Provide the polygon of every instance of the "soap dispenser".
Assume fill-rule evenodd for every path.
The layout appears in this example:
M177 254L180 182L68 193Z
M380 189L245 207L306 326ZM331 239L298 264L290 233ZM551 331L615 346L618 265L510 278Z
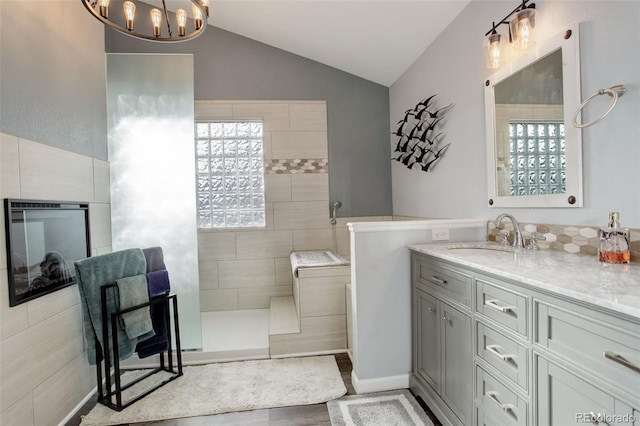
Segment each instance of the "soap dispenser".
M619 220L619 212L611 212L609 215L609 222L607 226L599 229L599 261L606 263L629 263L630 259L630 250L629 252L630 236L629 229L620 227Z

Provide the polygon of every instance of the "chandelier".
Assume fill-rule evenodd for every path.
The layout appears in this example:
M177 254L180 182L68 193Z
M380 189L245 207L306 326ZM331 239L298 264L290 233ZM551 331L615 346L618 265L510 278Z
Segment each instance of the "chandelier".
M161 0L162 5L157 8L146 3L138 2L140 9L146 9L150 7L147 20L136 18L136 2L129 0L123 2L118 0L82 0L83 4L92 15L106 25L122 33L135 37L158 42L177 42L192 39L202 34L206 27L209 14L209 0L182 0L186 5L190 4L191 17L185 8L177 8L174 12L170 12L167 8L165 0Z

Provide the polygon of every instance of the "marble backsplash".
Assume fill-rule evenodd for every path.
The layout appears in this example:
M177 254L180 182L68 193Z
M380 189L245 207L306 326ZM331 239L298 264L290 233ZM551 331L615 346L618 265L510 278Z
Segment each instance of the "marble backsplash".
M598 227L522 223L519 225L526 245L529 241L533 233L543 234L546 240L539 240L538 245L541 250L553 250L571 253L579 253L596 256L598 255ZM507 221L503 222L498 229L492 220L487 222L487 237L489 241L500 241L501 237L498 231L505 229L510 232L509 238L512 242L513 234L513 227L511 223ZM630 249L632 262L640 262L640 229L631 229L630 235L631 239Z

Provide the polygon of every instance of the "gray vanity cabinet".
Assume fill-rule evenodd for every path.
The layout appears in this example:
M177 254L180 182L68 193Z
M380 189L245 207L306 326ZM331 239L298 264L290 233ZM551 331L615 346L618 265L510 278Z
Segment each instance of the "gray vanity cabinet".
M414 363L416 375L412 379L422 390L422 397L434 410L446 413L446 417L455 425L469 425L472 420L472 383L469 379L473 375L472 348L472 319L464 304L471 302L469 283L464 282L468 277L452 269L440 267L418 259L414 264L415 282L413 289L413 303Z
M626 425L640 425L640 319L597 306L527 284L524 277L521 282L492 275L485 271L416 251L412 251L413 284L413 372L410 381L412 391L423 399L444 425L563 426L574 424Z
M535 320L537 333L534 340L536 351L537 420L539 424L556 425L565 425L571 422L616 425L640 424L640 418L633 419L634 408L640 407L640 328L632 322L561 301L541 301L536 301Z

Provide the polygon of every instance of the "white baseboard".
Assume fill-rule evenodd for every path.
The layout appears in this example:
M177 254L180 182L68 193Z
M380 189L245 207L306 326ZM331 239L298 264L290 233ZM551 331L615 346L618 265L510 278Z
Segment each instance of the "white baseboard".
M409 388L409 382L410 374L406 374L372 379L359 379L356 373L352 371L351 375L353 388L358 394L404 389Z
M93 388L93 389L90 393L86 395L78 405L57 425L59 426L65 426L82 408L97 392L97 386Z

